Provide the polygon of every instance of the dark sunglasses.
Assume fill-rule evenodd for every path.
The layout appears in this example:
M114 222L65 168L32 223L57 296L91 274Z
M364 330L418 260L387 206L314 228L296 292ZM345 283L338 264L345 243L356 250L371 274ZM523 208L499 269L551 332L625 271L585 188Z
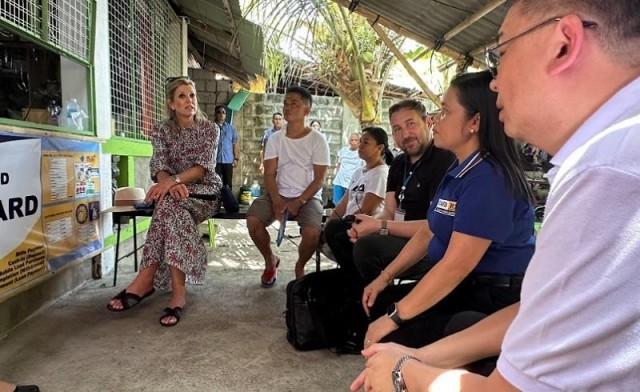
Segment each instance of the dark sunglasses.
M509 39L500 43L496 43L485 48L485 63L494 78L497 76L497 73L500 62L501 56L499 49L505 45L516 40L549 24L560 21L563 17L561 16L558 16L545 20L540 23ZM583 28L593 28L597 26L597 22L587 21L582 21Z

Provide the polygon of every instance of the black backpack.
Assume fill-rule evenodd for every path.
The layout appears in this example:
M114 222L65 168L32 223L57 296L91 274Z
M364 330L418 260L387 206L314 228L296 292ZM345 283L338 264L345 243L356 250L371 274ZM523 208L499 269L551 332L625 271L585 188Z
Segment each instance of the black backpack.
M368 323L366 316L361 306L360 298L363 288L354 283L353 279L341 269L331 269L308 274L301 278L287 283L287 305L286 313L287 339L297 350L310 350L336 347L337 353L358 353L362 348L362 344Z

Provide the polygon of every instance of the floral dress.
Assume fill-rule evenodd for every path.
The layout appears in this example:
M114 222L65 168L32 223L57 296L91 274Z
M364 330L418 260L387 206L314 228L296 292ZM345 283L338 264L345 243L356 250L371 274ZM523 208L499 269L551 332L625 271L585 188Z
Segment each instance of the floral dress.
M171 287L170 266L175 267L186 274L186 284L203 284L207 262L207 251L196 226L213 215L217 207L217 201L200 199L191 197L177 201L168 194L156 205L144 247L141 268L146 268L154 264L159 264L154 280L154 287L167 290ZM205 169L205 174L199 183L186 184L190 194L219 194L221 182L215 171L215 159L219 133L217 129L210 121L204 120L198 121L194 127L181 128L169 120L154 126L151 137L153 153L150 163L150 172L152 180L156 181L157 172L164 171L172 175L180 173L198 164Z

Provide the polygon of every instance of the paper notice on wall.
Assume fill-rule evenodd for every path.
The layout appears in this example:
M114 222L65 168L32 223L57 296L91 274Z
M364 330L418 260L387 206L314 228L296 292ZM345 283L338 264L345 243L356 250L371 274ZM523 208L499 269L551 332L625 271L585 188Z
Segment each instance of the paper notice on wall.
M42 152L43 182L43 224L47 241L47 261L49 269L56 270L71 262L100 249L102 245L99 233L99 199L100 193L98 147L96 143L49 138L43 144Z
M68 192L67 158L51 158L49 161L48 173L47 174L49 179L50 187L49 186L50 197L52 201L63 200L69 197Z

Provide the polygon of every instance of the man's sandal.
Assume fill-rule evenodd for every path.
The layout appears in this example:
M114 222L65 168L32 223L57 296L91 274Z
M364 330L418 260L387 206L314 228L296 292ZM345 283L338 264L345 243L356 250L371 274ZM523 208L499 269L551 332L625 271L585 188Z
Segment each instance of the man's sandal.
M168 307L163 310L163 315L160 317L159 321L162 326L167 327L172 327L178 324L180 320L183 308L181 307L176 307L172 308ZM171 323L164 323L163 320L164 319L169 317L173 317L177 320L176 321Z
M122 305L122 308L116 308L111 305L111 303L107 303L107 309L113 312L119 312L127 310L137 305L144 299L150 296L155 292L155 288L152 288L151 290L142 296L127 292L126 289L122 291L110 300L119 300Z
M261 277L261 286L264 288L272 288L275 283L277 279L277 270L281 261L278 257L276 260L275 266L271 269L267 269L265 268Z

